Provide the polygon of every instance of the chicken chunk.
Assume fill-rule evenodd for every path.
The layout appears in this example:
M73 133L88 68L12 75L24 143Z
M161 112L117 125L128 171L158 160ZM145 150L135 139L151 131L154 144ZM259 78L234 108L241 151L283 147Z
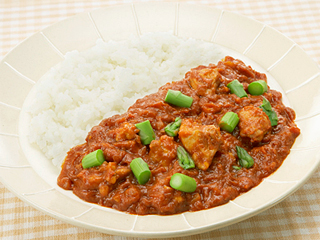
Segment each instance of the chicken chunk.
M176 150L178 146L179 145L175 142L173 137L168 137L170 136L162 135L159 140L153 140L150 145L150 149L149 156L151 161L155 163L160 163L164 166L168 166L169 165L171 161L175 159L177 155Z
M188 73L187 74L187 78L192 88L196 91L199 96L209 95L214 94L220 83L220 75L217 69L215 68L204 68L200 69L197 68L193 69Z
M263 138L265 134L271 130L271 123L267 115L263 111L263 110L257 107L251 106L247 106L240 110L240 111L238 115L239 117L239 124L240 136L243 137L249 137L251 140L251 142L260 142Z
M202 170L207 170L211 164L214 156L219 149L221 144L221 140L220 129L212 125L199 125L194 121L190 119L185 119L182 123L179 132L179 137L182 143L185 148L191 155L197 167Z
M115 138L117 142L118 141L131 140L136 138L139 131L135 126L134 124L130 123L123 123L119 128L115 130L116 136Z
M118 166L117 163L113 162L109 162L105 161L99 168L92 168L84 169L77 174L78 181L77 181L73 184L80 185L81 185L83 189L89 190L90 189L97 189L102 184L103 186L106 182L110 185L117 183L115 182L124 178L131 173L131 169L129 167L125 166ZM106 188L103 188L102 191L106 191Z

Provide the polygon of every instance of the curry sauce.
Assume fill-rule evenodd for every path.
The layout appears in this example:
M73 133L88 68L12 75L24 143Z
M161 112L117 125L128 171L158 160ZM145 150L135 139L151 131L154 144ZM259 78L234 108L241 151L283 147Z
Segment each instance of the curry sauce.
M159 88L158 92L138 100L123 114L104 119L87 134L86 142L70 149L64 162L58 180L58 185L64 189L71 190L83 200L138 215L155 214L165 215L211 208L226 203L256 186L265 178L278 169L288 154L300 131L294 122L295 114L293 110L282 103L282 94L269 88L262 96L254 96L248 93L248 97L238 98L226 85L236 79L241 83L246 91L250 83L259 80L267 81L266 75L255 71L240 60L228 56L217 64L196 67L185 74L185 79L169 83ZM169 184L171 176L176 173L182 173L195 179L198 185L194 192L187 193L173 189ZM141 157L148 165L151 171L151 177L145 185L139 185L130 168L131 160ZM164 99L169 89L176 90L194 99L190 108L179 107L166 103ZM148 145L142 145L138 130L134 124L149 120L155 133L155 139ZM100 148L106 159L101 166L83 169L81 162L84 156ZM231 111L237 113L240 119L239 123L231 133L219 128L219 122L225 113ZM195 168L185 170L179 164L177 158L177 146L182 146L188 151L195 163ZM240 164L236 151L236 146L244 148L255 161L251 168L233 168ZM258 107L263 103L263 98L267 99L278 116L278 124L272 127L268 116ZM177 137L169 137L163 129L178 117L183 120Z

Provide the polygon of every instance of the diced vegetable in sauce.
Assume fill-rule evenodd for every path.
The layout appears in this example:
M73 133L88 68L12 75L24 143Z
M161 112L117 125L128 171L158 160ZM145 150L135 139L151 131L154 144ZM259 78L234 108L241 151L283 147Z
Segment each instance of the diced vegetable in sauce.
M170 182L170 186L175 189L184 192L189 192L187 193L193 192L195 191L197 186L196 181L192 178L183 174L179 173L175 173L171 178Z
M193 101L192 97L186 96L188 95L183 94L179 91L177 91L169 89L165 98L165 102L167 102L174 105L181 107L185 107L187 108L191 107Z
M147 163L141 158L136 158L135 160L134 158L130 164L130 167L136 178L140 185L141 183L142 185L147 183L150 177L151 173Z
M103 153L104 152L100 149L99 149L95 151L90 153L83 158L82 161L82 165L84 169L97 166L100 166L105 160Z
M252 95L261 95L267 91L268 89L267 83L263 80L259 80L254 82L253 82L249 84L248 89L249 93Z
M273 109L272 111L272 107L269 101L265 98L263 98L263 103L260 107L267 115L268 116L271 123L271 126L276 126L278 123L278 118L277 114Z
M145 145L147 145L151 143L151 141L155 139L155 135L149 120L142 122L135 125L140 131L139 130L140 139L141 137L141 142Z
M187 152L182 146L179 146L177 149L177 154L180 166L185 169L187 169L194 168L195 166L194 162L190 155Z
M239 162L242 167L249 168L253 166L254 162L253 158L250 156L246 150L238 146L236 146L236 149L239 160Z
M173 137L177 136L180 126L182 121L180 117L177 117L174 122L173 122L169 124L165 127L165 131L169 136Z
M231 82L226 86L229 88L231 93L236 95L240 98L246 97L248 96L244 89L242 84L237 80L235 80Z
M239 122L239 118L237 114L233 112L227 112L221 119L219 124L220 128L230 133L232 132Z

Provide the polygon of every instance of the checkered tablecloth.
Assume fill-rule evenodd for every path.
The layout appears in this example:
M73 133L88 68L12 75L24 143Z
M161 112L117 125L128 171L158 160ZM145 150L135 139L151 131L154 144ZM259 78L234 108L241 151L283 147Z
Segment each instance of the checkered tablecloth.
M320 169L300 189L280 203L268 210L242 222L210 232L182 238L186 240L215 239L320 239ZM184 1L179 1L207 5L239 13L256 19L278 30L299 44L316 63L320 66L320 0L238 0ZM129 3L133 1L122 1L102 0L98 1L44 0L0 0L0 59L20 42L29 36L51 24L66 18L75 14L115 4ZM76 227L57 220L27 205L20 200L0 183L0 239L107 239L114 240L131 238L108 235Z

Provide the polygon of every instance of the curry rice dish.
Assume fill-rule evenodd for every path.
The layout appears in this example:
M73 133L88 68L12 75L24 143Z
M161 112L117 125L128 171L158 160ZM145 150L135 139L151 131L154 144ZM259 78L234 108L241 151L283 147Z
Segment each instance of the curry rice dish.
M294 122L295 112L290 108L283 105L281 93L268 87L266 75L255 71L240 60L227 56L217 64L196 67L187 72L183 80L165 84L155 93L138 100L123 114L104 119L88 133L85 143L74 147L67 154L57 181L59 186L67 190L71 190L83 200L129 213L142 215L151 214L169 215L189 211L196 211L222 205L255 187L265 178L278 169L288 154L300 131Z

